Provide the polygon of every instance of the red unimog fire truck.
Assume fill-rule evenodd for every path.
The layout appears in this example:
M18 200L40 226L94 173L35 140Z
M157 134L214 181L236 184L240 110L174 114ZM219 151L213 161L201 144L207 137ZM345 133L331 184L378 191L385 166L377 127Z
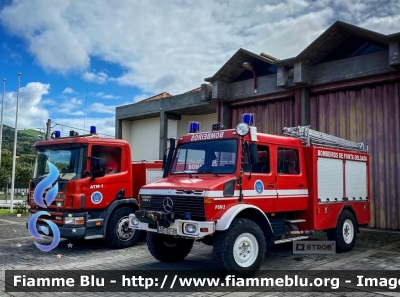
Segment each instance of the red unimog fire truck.
M115 248L123 248L133 245L139 238L140 232L129 228L129 214L138 209L137 195L141 186L162 178L162 161L148 161L132 162L130 146L125 140L97 137L95 126L91 126L91 135L78 135L72 130L69 137L60 137L60 131L54 131L52 140L36 142L34 146L38 153L35 166L34 176L29 185L28 203L31 207L29 211L31 215L43 210L49 211L51 217L38 218L37 230L41 233L41 226L47 226L42 219L49 219L58 226L61 238L78 239L105 239L108 244ZM58 190L55 200L45 209L34 202L34 192L39 183L49 175L48 161L55 165L59 171L59 176L52 183L58 183ZM49 189L48 187L43 194L43 199Z
M308 126L283 128L284 137L259 133L253 125L253 114L245 114L236 129L221 130L219 124L213 125L213 131L206 133L190 133L179 138L176 149L173 138L164 165L164 178L141 188L139 195L141 210L130 215L129 227L147 231L147 244L152 255L159 261L172 262L184 259L191 250L194 239L213 246L213 258L218 267L224 270L235 270L240 273L248 273L259 268L264 259L266 246L308 238L316 230L326 230L329 239L336 241L336 251L344 252L352 249L360 226L365 226L370 222L369 167L369 158L366 145L349 141L312 130ZM198 123L190 123L192 132L197 132Z

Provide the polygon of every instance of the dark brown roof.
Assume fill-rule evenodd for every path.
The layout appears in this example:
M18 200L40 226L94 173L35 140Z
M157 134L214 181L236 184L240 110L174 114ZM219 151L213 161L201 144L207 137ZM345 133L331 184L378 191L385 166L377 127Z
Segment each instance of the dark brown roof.
M201 87L197 87L199 88L196 88L192 90L185 92L186 93L196 92L201 91Z
M141 102L145 101L149 101L156 100L164 98L171 97L172 95L167 92L163 92L159 94L143 100L141 100Z

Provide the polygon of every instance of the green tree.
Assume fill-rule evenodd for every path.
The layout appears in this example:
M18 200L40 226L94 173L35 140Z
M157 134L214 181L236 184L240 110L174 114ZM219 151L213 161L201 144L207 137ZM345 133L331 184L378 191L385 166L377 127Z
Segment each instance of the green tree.
M28 184L30 179L33 177L34 167L26 163L17 163L16 166L15 179L17 183L24 183Z

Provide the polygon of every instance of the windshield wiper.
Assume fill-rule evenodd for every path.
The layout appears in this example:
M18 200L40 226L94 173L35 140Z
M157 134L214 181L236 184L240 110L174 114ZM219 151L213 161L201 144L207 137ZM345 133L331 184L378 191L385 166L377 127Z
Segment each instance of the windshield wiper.
M175 171L174 174L177 173L184 173L188 174L190 178L192 178L194 173L196 173L196 171ZM197 176L196 177L197 179Z
M206 169L202 169L204 170L197 171L197 173L212 173L216 176L218 176L220 175L216 173L212 170Z
M42 175L37 176L33 179L43 179L47 177L48 175L49 174L44 174Z

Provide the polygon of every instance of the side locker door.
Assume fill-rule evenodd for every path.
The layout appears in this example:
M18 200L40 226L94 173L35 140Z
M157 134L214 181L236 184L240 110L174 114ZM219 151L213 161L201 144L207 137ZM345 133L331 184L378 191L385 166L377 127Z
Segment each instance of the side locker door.
M259 163L252 167L252 178L248 180L249 172L246 172L243 180L243 186L244 202L249 203L258 207L265 213L274 212L277 210L277 199L276 172L272 165L274 161L271 155L271 146L267 145L257 145Z
M303 210L307 209L308 203L308 198L307 179L305 167L301 160L305 160L302 155L303 151L297 148L277 146L276 150L277 162L276 164L277 176L278 211L288 211Z

